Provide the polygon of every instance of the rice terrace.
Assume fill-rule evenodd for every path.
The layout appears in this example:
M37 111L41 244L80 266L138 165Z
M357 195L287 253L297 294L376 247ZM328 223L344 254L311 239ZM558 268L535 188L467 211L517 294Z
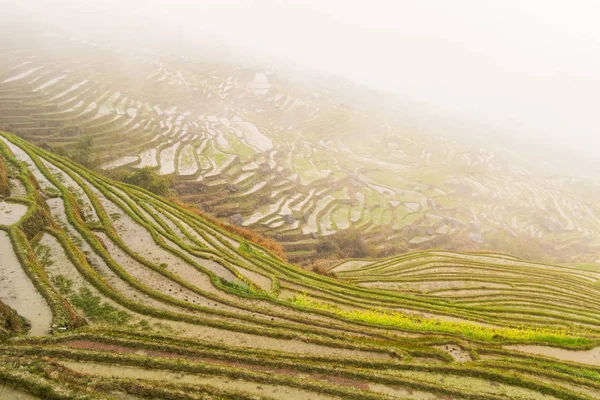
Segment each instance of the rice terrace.
M600 395L600 185L586 177L553 173L542 165L531 165L504 147L496 151L452 132L452 117L429 114L427 106L325 73L197 48L158 43L155 50L132 48L104 36L105 42L59 29L24 28L5 21L0 41L0 399L228 400L412 399L416 400L599 399ZM469 132L482 126L464 123Z

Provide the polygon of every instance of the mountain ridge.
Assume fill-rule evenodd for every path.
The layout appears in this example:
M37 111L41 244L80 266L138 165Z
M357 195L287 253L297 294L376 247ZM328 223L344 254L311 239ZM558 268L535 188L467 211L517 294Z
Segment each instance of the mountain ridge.
M463 120L437 116L438 112L411 102L397 102L343 79L321 78L275 67L264 68L215 59L142 52L124 53L76 35L32 37L19 43L3 42L5 58L0 69L0 123L8 130L47 148L77 157L81 152L103 168L131 171L147 166L175 179L175 188L181 199L223 219L247 226L283 244L291 261L307 264L319 258L339 258L339 253L321 254L316 249L354 229L381 256L416 249L443 247L464 250L493 248L531 259L568 263L593 262L600 244L600 221L597 205L591 200L599 195L600 188L586 180L549 175L536 168L527 168L503 150L491 151L473 145L477 136L486 136L490 128L484 125L471 126ZM471 132L465 143L452 139L464 130ZM94 145L82 152L77 146L88 137Z

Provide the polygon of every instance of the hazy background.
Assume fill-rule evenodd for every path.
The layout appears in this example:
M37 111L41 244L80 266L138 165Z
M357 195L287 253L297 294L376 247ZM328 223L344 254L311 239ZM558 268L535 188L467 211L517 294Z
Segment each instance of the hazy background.
M38 17L66 27L109 30L117 34L128 35L141 27L153 32L149 37L162 33L183 35L188 40L196 37L239 46L269 57L274 57L339 74L376 89L394 92L427 102L497 126L509 128L507 134L530 143L533 152L539 139L542 147L558 151L548 153L548 163L563 149L600 165L600 114L598 108L600 101L600 2L591 0L554 1L550 0L420 0L370 1L318 0L296 1L118 0L0 1L0 12L18 8L27 10L32 18Z

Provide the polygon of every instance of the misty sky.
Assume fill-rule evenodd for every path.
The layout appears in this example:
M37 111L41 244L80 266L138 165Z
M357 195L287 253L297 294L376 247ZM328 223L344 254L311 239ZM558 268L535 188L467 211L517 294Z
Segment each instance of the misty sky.
M134 0L64 0L60 1L22 0L18 4L44 14L50 19L68 24L75 18L119 30L128 18L151 25L153 29L204 37L209 36L270 56L339 74L376 89L391 91L446 108L483 121L510 128L544 140L545 145L574 147L590 156L600 156L600 113L597 108L600 103L600 2L592 0L411 0L370 1L332 0L282 1ZM15 2L0 0L1 7L11 7Z

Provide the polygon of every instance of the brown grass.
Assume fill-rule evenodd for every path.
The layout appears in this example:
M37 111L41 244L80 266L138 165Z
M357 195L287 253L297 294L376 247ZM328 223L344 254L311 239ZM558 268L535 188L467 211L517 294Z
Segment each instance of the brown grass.
M283 246L272 239L265 237L259 233L242 227L223 222L193 205L188 204L176 198L169 199L174 202L179 206L207 220L222 229L226 231L241 237L248 241L263 247L283 260L287 261Z
M0 196L6 196L6 197L10 195L10 188L8 176L8 171L6 166L3 160L0 157Z
M334 272L329 270L332 266L337 264L342 260L338 259L327 259L323 260L320 260L312 264L312 271L319 274L330 277L335 278L337 277Z

